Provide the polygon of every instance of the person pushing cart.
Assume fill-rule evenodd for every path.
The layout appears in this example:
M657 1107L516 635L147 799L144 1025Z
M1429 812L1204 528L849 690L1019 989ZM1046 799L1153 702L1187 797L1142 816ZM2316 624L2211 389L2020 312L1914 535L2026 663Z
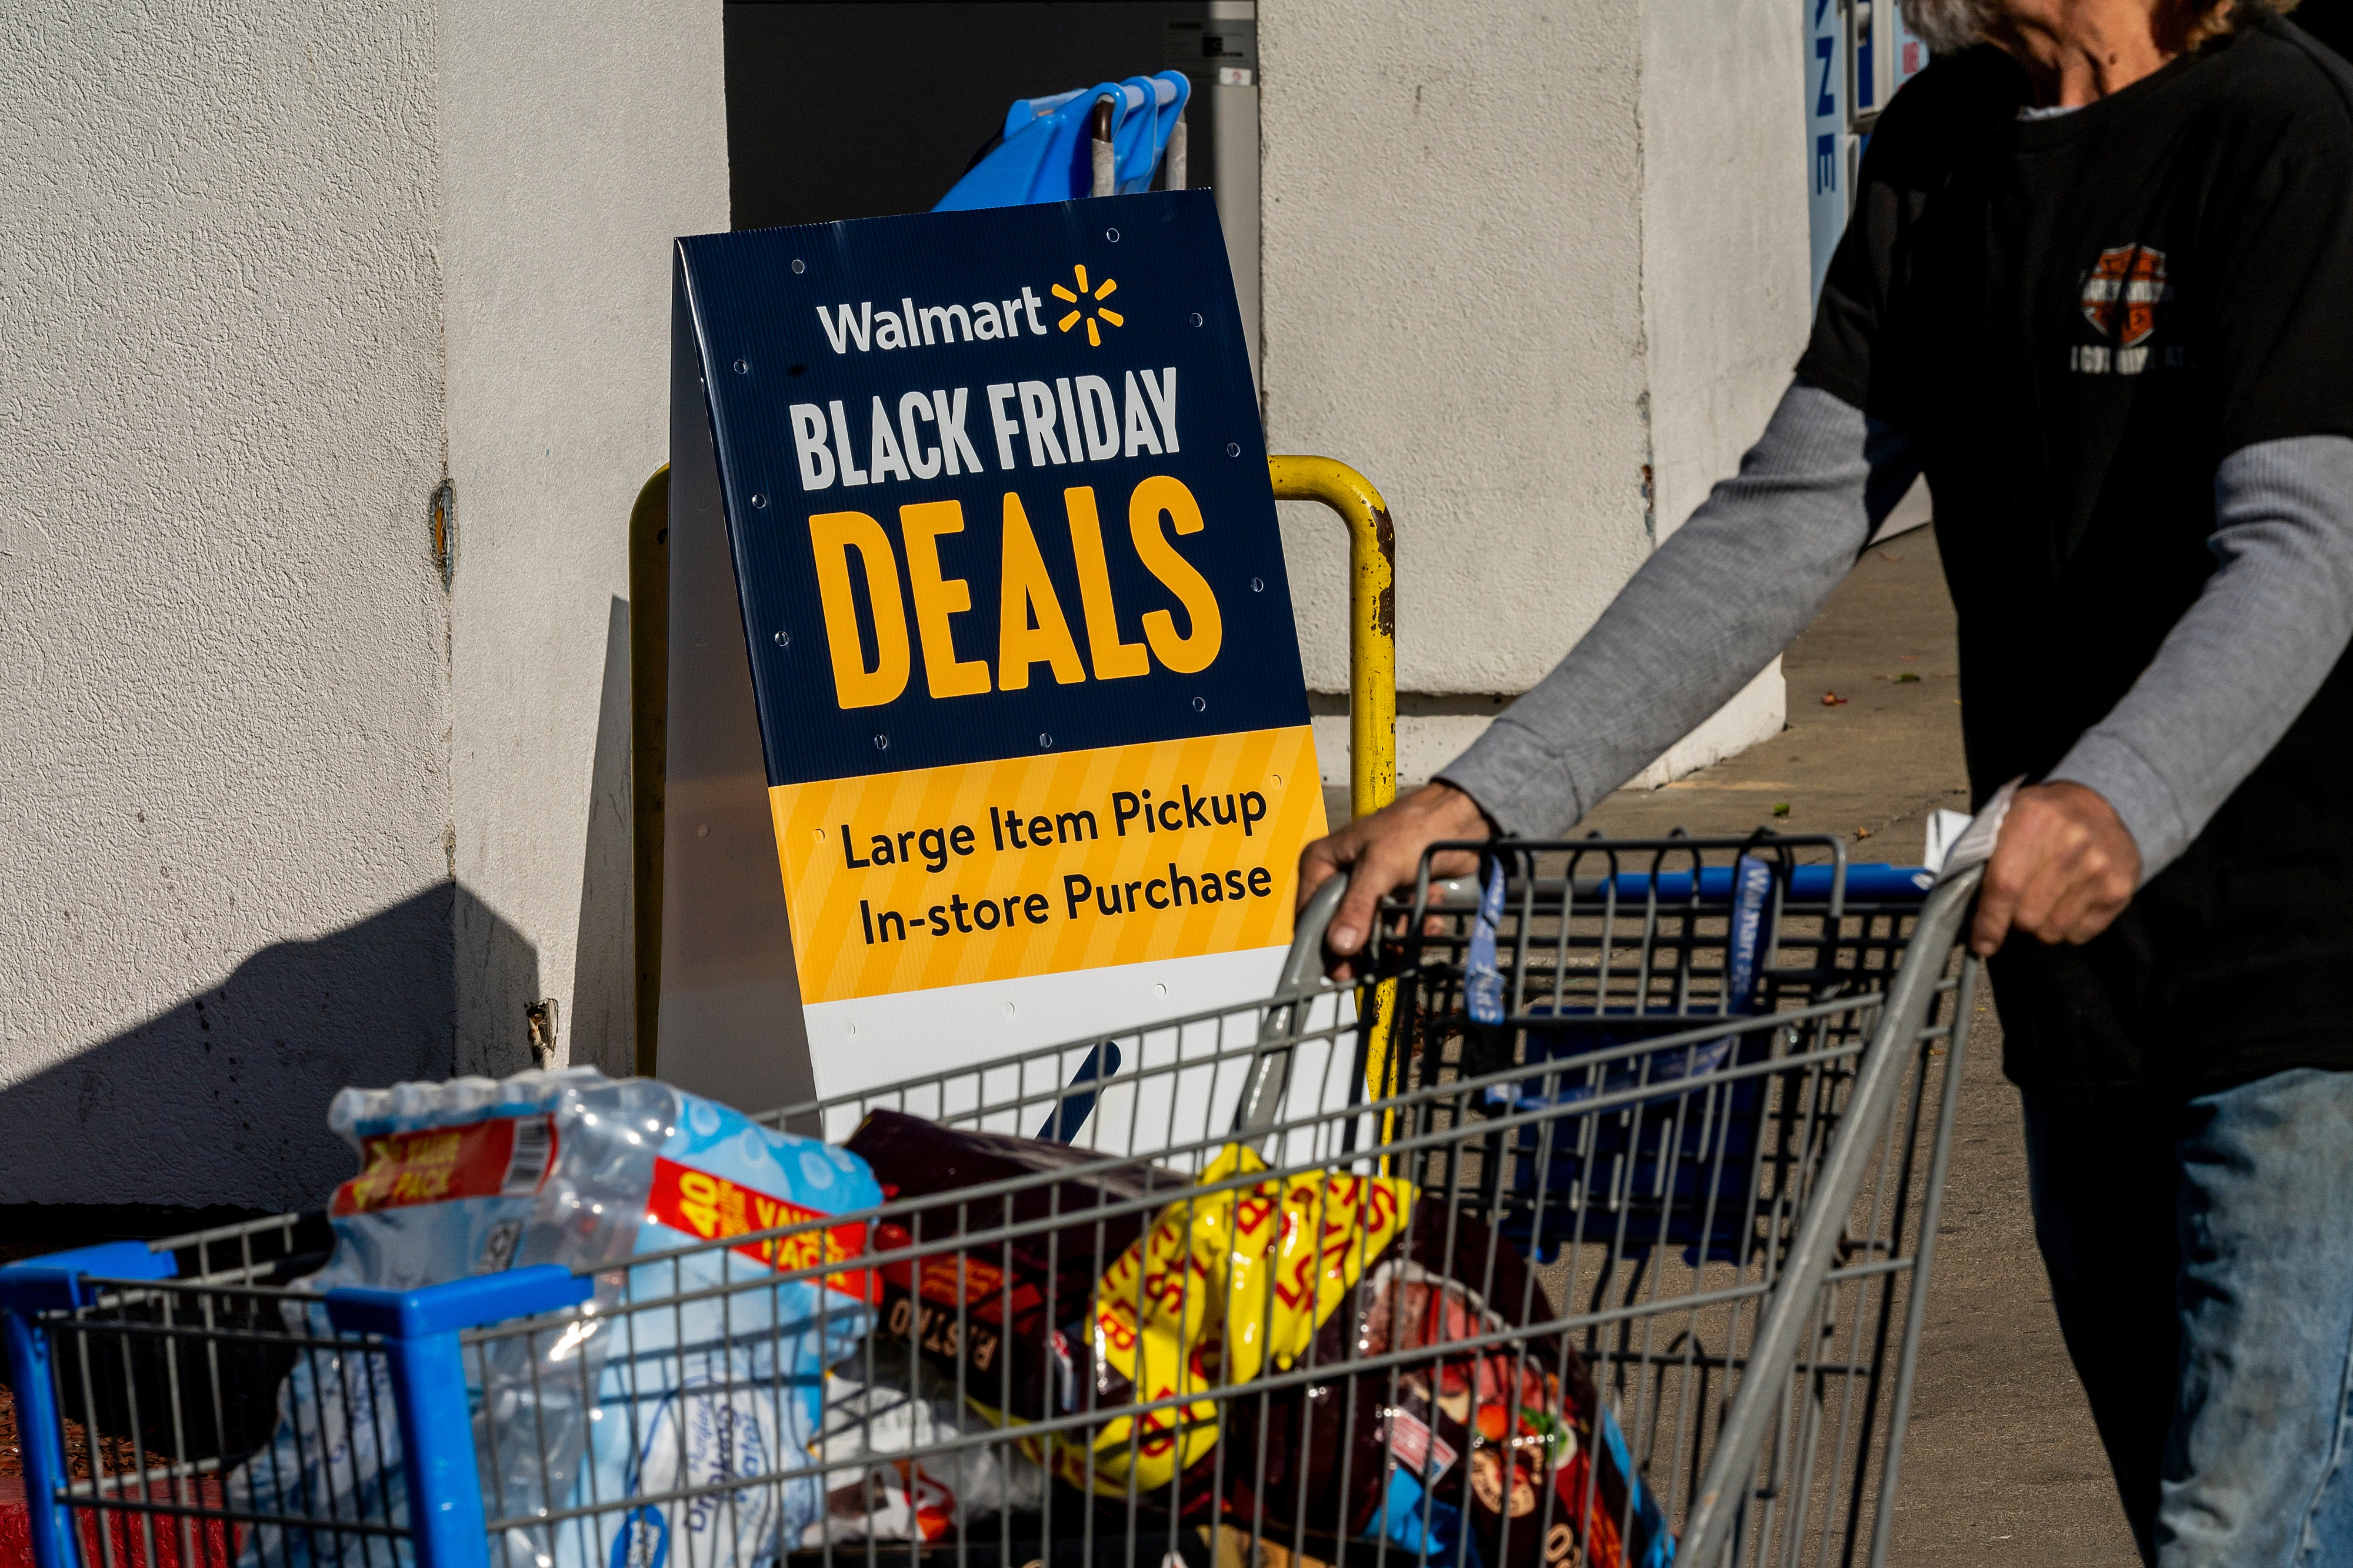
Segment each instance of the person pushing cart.
M1561 830L1725 700L1805 626L1914 477L1925 468L1959 621L1967 756L1976 801L2008 805L1969 938L1992 964L2009 1077L2021 1088L2035 1225L2059 1315L2143 1559L2168 1566L2353 1561L2353 1050L2337 1014L2353 958L2353 813L2344 789L2353 712L2353 72L2263 0L1905 0L1908 20L1941 53L1890 105L1874 133L1797 379L1740 468L1664 543L1564 661L1429 787L1306 849L1301 896L1344 869L1352 878L1330 931L1334 973L1350 973L1380 896L1407 882L1431 844Z

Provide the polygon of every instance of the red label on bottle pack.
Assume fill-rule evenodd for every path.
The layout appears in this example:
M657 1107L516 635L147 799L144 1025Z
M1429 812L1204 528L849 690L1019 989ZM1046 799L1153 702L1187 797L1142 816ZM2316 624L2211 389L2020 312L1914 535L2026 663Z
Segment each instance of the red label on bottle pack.
M554 1167L557 1141L551 1116L521 1117L499 1117L462 1125L380 1134L362 1140L364 1170L337 1188L330 1206L337 1216L390 1208L470 1198L535 1194Z
M706 1240L718 1240L793 1226L825 1217L817 1212L706 1172L658 1157L647 1210L649 1220ZM864 1252L864 1226L851 1223L737 1243L730 1249L782 1272L810 1268L859 1257ZM871 1271L858 1270L825 1276L828 1288L863 1300L876 1300L879 1292Z

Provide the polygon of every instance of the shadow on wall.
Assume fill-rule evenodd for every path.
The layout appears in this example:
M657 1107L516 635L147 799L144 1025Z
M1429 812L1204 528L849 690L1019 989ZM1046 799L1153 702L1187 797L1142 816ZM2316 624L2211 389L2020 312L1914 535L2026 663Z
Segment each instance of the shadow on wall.
M351 1149L327 1130L327 1106L339 1089L475 1073L501 1078L532 1067L524 1011L545 994L536 946L467 888L442 883L315 941L275 943L250 955L216 986L0 1094L0 1205L76 1205L75 1210L0 1216L0 1229L151 1234L228 1217L145 1214L155 1205L281 1210L318 1206L354 1166ZM627 601L612 599L592 766L571 1016L558 1021L562 1058L623 1077L633 1071L629 629Z
M354 1169L352 1151L327 1130L327 1104L341 1087L449 1077L455 1065L455 951L475 954L498 1013L513 1020L506 1059L469 1065L501 1076L531 1066L521 1023L527 1002L541 994L536 949L463 887L443 883L315 941L280 942L254 952L223 981L172 1009L0 1093L0 1204L231 1205L273 1210L316 1206Z

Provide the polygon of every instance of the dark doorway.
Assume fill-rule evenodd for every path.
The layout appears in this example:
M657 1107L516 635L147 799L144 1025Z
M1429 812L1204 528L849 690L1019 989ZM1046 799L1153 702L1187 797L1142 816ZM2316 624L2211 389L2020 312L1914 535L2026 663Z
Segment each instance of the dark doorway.
M1185 71L1194 89L1187 110L1188 185L1213 187L1254 364L1258 340L1258 96L1255 5L1245 0L737 0L723 7L732 226L743 229L928 211L1000 132L1011 102L1174 68Z
M1209 5L1157 0L867 3L729 3L725 8L726 84L733 226L753 228L927 210L950 188L998 131L1012 101L1168 68L1186 69L1196 89L1195 108L1208 104L1215 65L1203 79L1199 58ZM1190 112L1192 184L1208 184L1215 160L1213 116Z

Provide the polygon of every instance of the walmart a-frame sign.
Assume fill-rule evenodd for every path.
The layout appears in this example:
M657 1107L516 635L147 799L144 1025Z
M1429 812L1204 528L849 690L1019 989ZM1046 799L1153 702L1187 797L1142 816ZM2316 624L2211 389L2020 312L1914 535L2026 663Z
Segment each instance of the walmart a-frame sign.
M1210 195L1193 191L703 237L679 242L673 368L673 628L670 754L661 1047L664 1076L747 1105L838 1093L1265 994L1289 938L1298 851L1325 826L1291 604L1242 332Z

